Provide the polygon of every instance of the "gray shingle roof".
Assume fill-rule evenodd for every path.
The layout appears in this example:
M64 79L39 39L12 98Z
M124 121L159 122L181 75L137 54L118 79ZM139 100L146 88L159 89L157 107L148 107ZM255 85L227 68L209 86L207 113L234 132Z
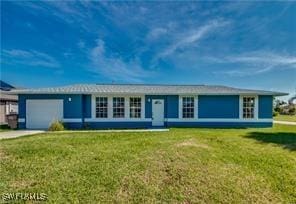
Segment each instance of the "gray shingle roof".
M3 101L16 101L18 100L18 96L14 94L15 95L10 94L11 91L4 91L0 90L0 100Z
M128 84L78 84L74 85L59 87L44 88L28 89L11 91L18 94L88 94L92 93L107 94L111 93L112 94L166 94L170 95L179 94L215 94L222 95L245 94L250 94L271 95L278 96L287 95L286 93L269 91L257 90L243 89L224 86L212 85L162 85Z

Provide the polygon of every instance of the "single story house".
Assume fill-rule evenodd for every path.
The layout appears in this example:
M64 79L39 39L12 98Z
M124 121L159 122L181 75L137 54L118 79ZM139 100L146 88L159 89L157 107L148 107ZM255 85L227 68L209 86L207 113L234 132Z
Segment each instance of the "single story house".
M278 96L287 95L285 93L257 90L242 89L223 86L205 85L153 85L131 84L83 84L60 87L29 89L16 91L19 97L19 128L36 129L47 128L53 120L61 120L69 129L90 128L141 128L164 127L271 127L273 122L272 114L273 104L273 97Z
M8 93L12 92L10 91L16 89L15 87L1 80L0 81L0 125L7 125L8 122L7 117L8 115L13 114L18 114L18 99L17 95L12 95Z

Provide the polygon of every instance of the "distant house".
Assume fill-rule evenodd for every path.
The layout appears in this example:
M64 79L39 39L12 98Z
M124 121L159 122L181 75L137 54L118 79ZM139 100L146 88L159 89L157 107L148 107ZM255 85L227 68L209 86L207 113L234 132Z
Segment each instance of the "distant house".
M223 86L201 85L146 85L112 84L83 84L60 87L21 90L14 92L19 94L19 127L31 129L47 128L53 120L60 120L64 122L67 127L72 129L85 127L92 128L142 128L165 127L271 127L273 121L272 117L273 97L278 96L287 95L285 93L257 90L242 89Z
M7 124L7 115L12 114L17 114L18 112L18 96L9 94L11 91L15 89L15 87L11 85L0 80L0 125Z
M290 105L296 105L296 95L295 95L291 97L288 102L289 102Z

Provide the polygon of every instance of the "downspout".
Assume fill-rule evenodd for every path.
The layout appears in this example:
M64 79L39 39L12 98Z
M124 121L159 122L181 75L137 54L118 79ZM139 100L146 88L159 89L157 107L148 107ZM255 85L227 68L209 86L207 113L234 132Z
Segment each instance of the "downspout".
M165 107L165 114L166 112L165 117L165 125L166 129L168 125L167 126L168 120L168 96L166 95L164 99L165 99L165 105L164 103Z
M81 107L82 112L81 116L83 117L81 118L82 120L82 128L84 128L85 124L85 104L84 106L85 100L85 95L80 96L83 97L81 99L81 103L82 109Z

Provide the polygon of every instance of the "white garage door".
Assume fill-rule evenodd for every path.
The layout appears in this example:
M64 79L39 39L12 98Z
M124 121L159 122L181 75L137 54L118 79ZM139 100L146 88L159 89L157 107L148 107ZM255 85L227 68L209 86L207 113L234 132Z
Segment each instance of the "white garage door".
M26 128L31 129L43 129L48 128L51 123L56 120L61 120L63 117L63 100L27 100L26 103Z

